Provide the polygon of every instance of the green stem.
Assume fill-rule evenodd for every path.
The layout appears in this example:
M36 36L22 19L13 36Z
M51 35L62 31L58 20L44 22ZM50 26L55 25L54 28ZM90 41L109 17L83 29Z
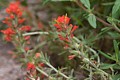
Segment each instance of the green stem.
M24 36L28 36L40 34L42 35L43 34L50 34L47 32L28 32L30 33L21 34Z
M57 73L59 73L59 74L67 79L69 79L69 77L68 77L64 74L59 71L50 64L47 62L45 63Z
M52 79L54 78L50 76L46 73L37 67L36 68L36 69L47 77L50 77L48 78Z

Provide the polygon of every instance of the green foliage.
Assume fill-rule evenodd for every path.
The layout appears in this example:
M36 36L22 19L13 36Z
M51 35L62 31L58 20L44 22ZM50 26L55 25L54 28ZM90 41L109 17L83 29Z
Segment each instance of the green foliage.
M117 19L120 15L119 16L120 12L120 0L116 0L114 5L112 9L112 17L116 17L115 18L117 17Z
M96 18L94 14L89 14L88 17L88 21L93 28L96 28L97 27L96 22Z
M89 0L80 0L84 5L84 6L90 10L90 4Z

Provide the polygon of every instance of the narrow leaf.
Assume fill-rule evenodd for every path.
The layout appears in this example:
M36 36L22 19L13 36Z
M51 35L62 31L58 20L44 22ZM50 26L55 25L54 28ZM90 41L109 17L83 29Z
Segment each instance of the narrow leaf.
M112 57L106 54L99 50L99 53L103 55L105 57L111 60L114 60L115 61Z
M116 40L113 41L114 45L115 52L116 56L115 54L116 58L117 63L118 61L119 51L118 44Z
M116 64L114 64L102 63L100 66L101 69L108 69L114 66Z

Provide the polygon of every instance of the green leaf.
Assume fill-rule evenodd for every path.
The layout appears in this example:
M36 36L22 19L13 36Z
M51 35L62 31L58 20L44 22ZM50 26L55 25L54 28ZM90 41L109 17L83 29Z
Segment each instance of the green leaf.
M113 66L113 69L120 69L120 65L116 64Z
M97 24L96 26L96 18L94 14L89 14L88 19L89 24L94 28L96 28Z
M84 6L90 10L90 1L88 0L80 0L84 5Z
M50 1L51 0L43 0L43 4L41 5L44 5Z
M120 74L118 74L113 76L112 75L112 80L120 80Z
M100 69L108 69L114 66L116 64L111 64L103 63L100 65Z
M111 38L112 37L114 39L118 38L116 39L120 38L120 34L117 32L116 32L110 31L112 32L108 32L108 36L109 34Z
M25 0L20 3L24 6L27 6L27 0Z
M75 1L73 0L50 0L53 1Z
M116 0L114 5L112 9L112 17L115 17L118 12L120 8L120 0Z
M104 56L105 57L111 60L115 61L113 58L105 53L103 53L103 52L99 50L98 52Z
M113 41L114 45L115 53L116 60L118 63L119 57L119 49L118 44L116 40Z
M105 27L101 29L101 31L105 31L105 32L111 29L110 27Z

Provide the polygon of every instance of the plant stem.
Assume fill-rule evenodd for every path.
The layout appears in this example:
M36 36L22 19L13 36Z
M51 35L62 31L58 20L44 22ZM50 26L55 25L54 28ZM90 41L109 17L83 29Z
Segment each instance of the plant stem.
M48 78L52 79L54 78L50 76L46 73L37 67L36 68L36 69L47 77L50 77Z
M45 63L57 73L59 73L59 74L67 79L69 79L69 77L68 77L64 74L59 71L50 64L47 62Z
M28 36L40 34L42 35L43 34L50 34L47 32L31 32L22 34L24 36Z
M108 23L100 18L96 16L96 19L104 25L106 26L113 27L113 29L119 32L120 34L120 30L117 26L117 29L116 26L114 26ZM83 9L85 11L89 13L91 13L91 12L86 9L82 4L80 1L77 0L75 1L77 5ZM94 13L95 12L92 13L93 15Z

